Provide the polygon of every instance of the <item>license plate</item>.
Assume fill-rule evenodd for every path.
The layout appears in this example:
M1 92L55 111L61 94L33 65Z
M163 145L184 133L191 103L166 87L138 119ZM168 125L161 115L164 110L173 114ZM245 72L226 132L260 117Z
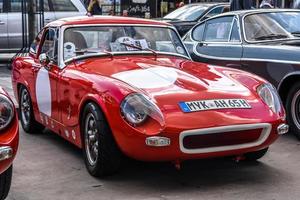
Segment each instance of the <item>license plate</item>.
M209 110L228 109L250 109L251 107L247 100L241 99L213 99L211 100L204 100L185 102L180 102L179 105L183 112L187 113L192 112L202 111Z

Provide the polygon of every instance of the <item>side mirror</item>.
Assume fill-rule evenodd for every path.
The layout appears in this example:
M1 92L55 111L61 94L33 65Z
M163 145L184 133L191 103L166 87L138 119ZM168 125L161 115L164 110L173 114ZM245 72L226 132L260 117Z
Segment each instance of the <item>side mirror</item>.
M39 55L39 61L44 67L48 65L50 63L50 59L49 58L46 54L47 53L43 53Z

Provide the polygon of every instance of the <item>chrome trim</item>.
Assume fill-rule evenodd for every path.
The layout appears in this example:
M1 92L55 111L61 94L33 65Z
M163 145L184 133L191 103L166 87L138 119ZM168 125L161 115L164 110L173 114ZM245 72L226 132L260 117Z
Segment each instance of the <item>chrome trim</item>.
M58 65L60 69L62 69L66 67L65 62L67 62L63 60L62 52L63 54L63 36L64 32L67 28L80 27L84 27L97 26L101 27L112 26L123 26L121 27L127 26L146 27L167 28L172 29L177 35L187 55L186 59L187 57L190 61L191 59L191 57L178 32L176 28L172 26L164 25L143 24L137 24L139 23L135 24L84 24L68 25L64 25L60 26L59 34L59 38L58 45L59 46L58 53ZM177 54L168 53L168 55L176 55L177 57ZM160 54L166 53L164 52L157 52ZM182 55L182 56L186 57L183 55ZM115 53L117 52L112 52Z
M6 160L12 157L13 155L13 149L9 146L4 146L0 147L0 161Z
M289 125L288 125L284 123L282 124L280 124L277 128L277 133L280 135L282 135L288 132L289 130Z
M183 153L190 154L210 153L214 152L218 152L243 149L254 147L258 146L262 144L266 141L270 134L272 129L272 125L268 123L258 123L256 124L248 124L238 125L224 126L208 128L184 131L180 133L179 140L180 149ZM204 148L194 149L186 149L183 144L183 139L187 136L198 135L213 134L223 132L240 131L251 130L260 129L262 128L263 129L261 133L260 137L257 141L249 143L234 145L223 146L215 147Z

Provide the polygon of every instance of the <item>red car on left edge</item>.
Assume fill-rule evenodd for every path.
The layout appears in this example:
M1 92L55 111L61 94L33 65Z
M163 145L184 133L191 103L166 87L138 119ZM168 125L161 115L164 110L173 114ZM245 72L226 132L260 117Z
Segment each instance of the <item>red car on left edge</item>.
M14 105L12 101L6 92L0 87L0 200L2 200L6 198L10 189L11 182L12 176L12 164L14 159L17 152L19 139L19 132L18 119Z

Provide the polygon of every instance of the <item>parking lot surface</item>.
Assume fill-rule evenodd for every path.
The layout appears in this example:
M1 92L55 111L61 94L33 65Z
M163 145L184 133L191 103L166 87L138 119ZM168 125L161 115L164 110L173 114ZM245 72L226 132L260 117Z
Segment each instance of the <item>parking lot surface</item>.
M80 150L53 133L48 131L31 135L27 134L20 127L20 145L18 154L14 164L14 171L12 185L8 200L102 200L117 199L128 200L142 199L149 200L210 199L230 200L235 199L255 200L259 199L270 200L298 200L300 195L300 142L291 134L284 135L271 147L268 154L258 162L252 163L241 162L237 163L229 159L218 159L183 162L182 170L177 171L171 163L145 163L128 160L118 174L102 179L98 179L89 175L85 168ZM10 73L6 68L0 67L0 83L11 95Z

